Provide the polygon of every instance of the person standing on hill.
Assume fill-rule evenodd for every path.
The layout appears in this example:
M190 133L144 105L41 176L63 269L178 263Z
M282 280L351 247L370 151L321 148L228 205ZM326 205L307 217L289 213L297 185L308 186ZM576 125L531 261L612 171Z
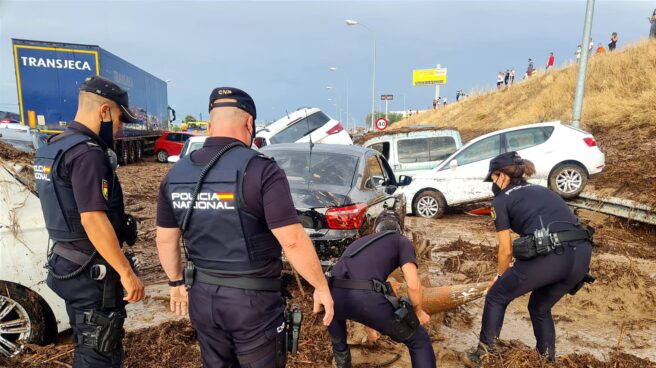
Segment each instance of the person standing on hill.
M512 68L509 75L509 83L512 85L514 83L515 75L515 70L516 69Z
M504 77L503 72L499 72L497 78L497 90L499 90L501 89L503 85Z
M507 69L504 75L504 85L507 86L509 85L510 75L510 71L511 70Z
M444 106L446 107L448 103L447 100L448 100L447 97L444 97L443 102L443 106Z
M528 61L528 65L526 73L527 77L531 77L533 73L534 69L534 64L531 58L529 58Z
M547 67L547 71L553 68L555 59L554 54L553 52L550 52L550 56L548 60Z
M592 51L594 47L594 42L593 42L591 37L589 43L589 47L588 52L589 50L588 58L592 53Z
M605 54L606 51L604 47L600 42L596 51L596 54L601 55Z
M650 39L656 39L656 9L654 9L654 10L651 17L648 17L649 20L651 24L650 33Z
M618 36L617 32L613 32L610 39L610 43L608 45L608 49L611 53L612 52L616 49L617 42L618 40Z
M577 49L575 53L577 63L578 63L581 57L582 49L581 45L578 45Z

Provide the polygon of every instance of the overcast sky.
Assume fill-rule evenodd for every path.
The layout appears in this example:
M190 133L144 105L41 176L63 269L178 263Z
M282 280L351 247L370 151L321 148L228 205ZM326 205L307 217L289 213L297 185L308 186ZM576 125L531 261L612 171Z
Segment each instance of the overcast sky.
M360 124L370 109L373 50L372 34L362 27L347 27L343 21L349 17L370 27L377 42L376 105L381 94L394 94L389 110L403 110L404 102L409 110L429 108L434 94L434 87L412 87L412 69L433 68L437 63L448 68L448 84L442 87L442 94L454 102L457 89L491 88L499 71L515 66L519 79L524 74L529 56L534 59L537 67L544 67L550 51L554 51L557 65L574 58L575 49L581 40L586 1L425 1L374 1L350 2L328 1L289 2L175 2L153 1L122 2L114 1L44 2L0 0L0 110L18 112L18 107L11 38L17 38L98 45L165 80L169 80L169 103L181 117L187 114L207 116L207 100L212 87L232 86L244 89L255 98L260 122L274 120L301 106L317 106L336 118L339 114L329 98L346 110L346 85L348 80L350 113ZM613 30L619 33L619 47L646 37L649 31L648 17L656 6L656 1L596 1L592 40L606 45ZM334 65L338 72L328 71Z

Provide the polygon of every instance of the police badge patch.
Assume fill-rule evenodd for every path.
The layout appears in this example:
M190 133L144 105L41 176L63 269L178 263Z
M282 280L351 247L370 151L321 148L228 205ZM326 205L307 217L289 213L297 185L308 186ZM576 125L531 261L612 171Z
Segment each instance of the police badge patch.
M103 179L102 178L101 186L102 194L106 201L107 200L108 200L109 191L108 184L107 180Z
M494 207L492 207L491 210L491 212L490 212L492 220L496 220L496 213Z

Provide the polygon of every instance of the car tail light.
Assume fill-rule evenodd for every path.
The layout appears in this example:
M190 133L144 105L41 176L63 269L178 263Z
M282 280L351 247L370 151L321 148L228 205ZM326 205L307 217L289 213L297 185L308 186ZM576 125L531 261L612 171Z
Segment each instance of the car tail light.
M362 224L367 208L366 203L361 203L342 207L327 209L326 216L327 223L329 229L339 229L343 230L350 229L359 229Z
M583 140L586 144L588 147L592 147L597 146L597 143L595 139L590 137L586 137L588 138L584 138Z
M261 148L264 146L264 138L260 137L256 137L253 142L253 143L256 147Z
M339 123L327 131L327 134L330 135L338 133L342 131L343 129L343 127L340 121Z

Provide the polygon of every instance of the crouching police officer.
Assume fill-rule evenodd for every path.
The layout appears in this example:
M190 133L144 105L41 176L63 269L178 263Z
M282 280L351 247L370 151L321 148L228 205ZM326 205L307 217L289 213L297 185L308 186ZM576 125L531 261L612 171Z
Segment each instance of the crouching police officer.
M469 366L478 366L486 353L494 350L495 340L499 337L507 305L515 299L531 291L528 306L539 354L551 362L555 362L555 328L550 309L567 293L574 294L583 284L594 280L588 273L591 259L593 230L581 226L580 222L562 198L547 188L527 183L525 179L536 172L533 163L520 157L516 152L509 152L500 155L491 160L485 181L491 181L494 194L492 215L495 223L499 245L498 258L498 274L486 297L482 321L479 344L475 352L467 355L464 362ZM511 230L521 236L511 244Z
M74 120L62 134L53 137L37 150L35 160L36 183L48 233L54 244L49 255L47 285L64 300L74 334L75 350L73 367L121 367L123 358L122 339L125 314L125 301L136 302L144 297L144 287L121 249L123 242L134 243L136 230L130 216L125 216L122 189L115 173L116 157L112 150L113 138L123 122L137 122L128 110L128 93L104 77L93 76L86 79L80 89L78 110ZM121 283L128 292L124 298Z
M335 313L333 321L328 328L331 338L337 368L351 368L351 357L347 342L346 320L356 321L376 330L398 342L402 342L408 347L413 367L436 367L436 358L428 333L420 324L428 323L430 316L422 310L422 288L417 271L416 256L412 243L398 232L400 228L396 222L384 221L379 224L377 233L360 238L351 244L329 272L328 278L335 305ZM409 298L397 298L386 281L390 274L400 266L407 285ZM371 331L368 330L371 339Z
M187 293L184 283L189 287L188 301L190 319L197 333L203 362L205 367L284 367L286 363L288 325L284 321L284 301L281 293L282 249L291 265L315 288L314 312L319 312L321 304L326 309L323 323L327 326L332 320L333 302L314 247L300 223L285 174L274 161L249 148L254 137L256 112L255 103L247 93L236 88L225 87L212 90L209 101L210 120L209 137L202 148L176 163L161 183L157 213L157 243L160 260L171 284L171 309L179 315L187 312ZM187 259L183 277L179 242L181 235Z

